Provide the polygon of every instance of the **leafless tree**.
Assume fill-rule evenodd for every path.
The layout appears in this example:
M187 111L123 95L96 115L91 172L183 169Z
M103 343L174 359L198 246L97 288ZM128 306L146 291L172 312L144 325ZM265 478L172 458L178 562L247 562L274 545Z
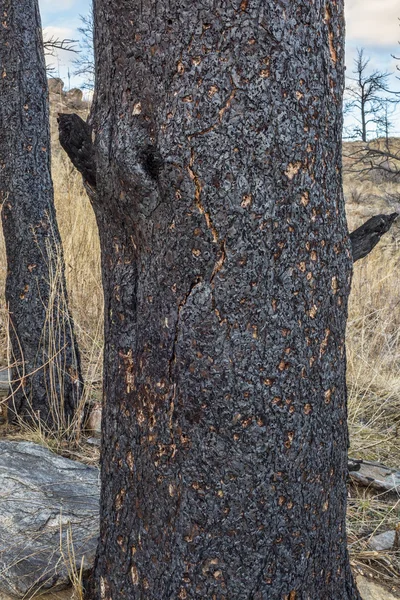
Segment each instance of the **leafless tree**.
M346 88L347 99L344 104L344 112L353 116L357 123L348 134L350 138L361 138L362 144L345 150L344 154L348 160L346 170L362 177L373 171L379 172L383 178L399 179L400 175L400 153L397 146L390 136L393 125L392 119L400 101L397 92L390 89L389 84L390 72L369 71L368 67L370 59L365 56L363 49L358 49L355 64L354 77L347 78L349 82ZM374 130L375 138L369 141L368 137Z
M92 10L85 16L80 16L82 25L78 30L82 36L79 45L79 53L77 57L73 62L75 67L74 75L84 76L85 80L84 79L83 87L87 89L94 89L95 70L94 63L93 36L93 12Z
M5 294L10 316L9 334L12 360L12 399L9 406L14 420L40 421L43 428L56 429L73 420L81 397L82 381L79 352L75 338L73 321L68 308L61 240L57 224L50 167L50 143L48 93L38 0L0 0L0 12L6 16L0 31L0 63L4 72L0 82L0 165L0 195L2 224L7 256L7 274ZM63 43L53 39L53 47Z
M368 136L372 129L376 131L377 127L381 126L385 113L390 114L389 107L396 107L399 101L396 92L390 90L388 81L391 73L375 70L371 72L368 67L370 59L365 56L364 49L357 49L357 55L354 61L355 66L354 77L349 77L346 89L347 100L345 102L345 112L351 112L357 124L352 131L352 137L361 137L362 142L367 142Z
M67 38L63 39L53 36L43 39L43 43L44 53L45 56L57 56L57 52L60 50L76 53L80 52L76 47L77 40ZM55 70L53 64L46 64L46 72L51 73Z
M275 599L279 598L360 600L348 561L345 531L347 458L346 394L344 341L352 257L344 213L341 174L342 85L344 78L344 35L343 0L326 0L324 13L318 3L264 1L183 0L179 3L95 0L96 96L90 120L95 134L91 160L92 131L75 120L60 118L61 138L87 182L99 229L105 301L104 403L102 441L101 531L93 575L86 599L153 600L183 598Z

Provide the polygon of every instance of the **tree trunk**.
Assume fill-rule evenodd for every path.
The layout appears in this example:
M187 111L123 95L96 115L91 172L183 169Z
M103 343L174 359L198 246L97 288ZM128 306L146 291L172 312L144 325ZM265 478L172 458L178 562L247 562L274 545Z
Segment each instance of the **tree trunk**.
M97 165L95 207L100 232L105 303L105 403L103 415L101 530L90 598L127 600L226 599L356 600L360 598L351 577L345 533L347 450L345 362L345 329L352 260L341 185L341 150L343 67L343 0L309 2L243 1L164 2L95 0L96 96L93 114Z
M22 417L31 421L39 417L43 426L54 428L65 427L72 418L81 395L82 383L79 354L75 339L73 323L68 311L61 242L56 220L50 166L50 144L47 84L41 34L41 25L37 0L0 0L2 24L0 31L0 59L1 63L0 92L1 99L0 112L0 187L2 206L2 218L7 257L6 299L10 317L9 330L13 363L13 396L10 405L16 419Z

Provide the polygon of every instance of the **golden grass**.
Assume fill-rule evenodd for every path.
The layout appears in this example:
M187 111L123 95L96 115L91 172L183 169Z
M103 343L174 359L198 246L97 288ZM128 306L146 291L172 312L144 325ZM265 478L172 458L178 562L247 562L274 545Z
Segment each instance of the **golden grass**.
M369 256L355 265L349 312L347 336L349 398L349 423L351 435L351 455L382 460L393 466L400 465L400 379L400 295L399 290L400 244L399 228L393 227L394 234L389 233ZM98 398L101 381L103 336L103 298L102 294L99 243L95 218L79 174L74 170L65 154L60 148L56 139L53 120L53 161L52 165L57 217L62 238L69 305L74 318L76 332L83 359L86 399ZM376 183L364 176L361 180L347 175L345 182L346 206L350 231L373 214L393 211L385 198L400 193L400 185L392 183ZM1 346L0 362L6 364L5 326L7 314L2 301L0 316L0 333L4 342ZM0 290L4 289L6 259L2 237L0 235Z
M347 349L348 421L350 436L350 456L380 462L400 470L400 225L396 222L370 255L355 264L350 298L346 342ZM400 522L400 501L363 488L351 487L348 503L348 532L350 552L355 565L366 567L368 574L400 584L400 551L372 552L368 544L373 535L396 528ZM393 212L398 209L397 200L400 196L400 185L392 182L376 182L374 177L357 177L346 175L344 182L347 215L350 232L374 214Z
M81 354L83 374L85 384L81 406L81 415L84 403L99 399L101 394L103 336L103 298L101 280L99 240L94 215L79 175L71 166L67 158L54 141L53 148L52 166L57 218L62 240L68 301L70 310L74 320L75 330ZM64 454L68 453L66 448L67 440L74 440L75 445L74 452L78 457L83 457L85 453L79 449L79 437L80 423L75 422L68 428L63 428L61 420L56 418L54 422L61 421L56 431L43 431L41 427L21 423L21 435L26 439L30 439ZM0 306L0 369L13 361L8 352L7 333L8 316L5 304L4 295L6 272L6 257L3 235L0 233ZM60 255L52 261L48 261L56 267L49 274L51 288L58 294L60 290ZM48 356L54 356L53 362L45 367L54 371L55 376L63 378L57 361L57 348L48 348ZM56 415L58 406L63 399L54 398L52 404ZM88 461L92 463L93 453L91 448L88 452ZM51 323L47 322L44 327L51 328ZM53 314L49 305L48 315ZM98 456L98 450L94 454Z

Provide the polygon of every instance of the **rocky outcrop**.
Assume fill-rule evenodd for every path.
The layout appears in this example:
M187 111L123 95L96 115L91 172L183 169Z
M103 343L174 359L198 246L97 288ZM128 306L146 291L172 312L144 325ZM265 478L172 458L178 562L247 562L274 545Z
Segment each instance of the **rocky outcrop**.
M48 78L48 86L52 113L57 108L61 108L65 111L69 109L71 111L87 111L89 107L89 103L83 99L83 94L82 90L75 88L64 92L64 82L59 78Z
M99 494L98 469L56 455L45 448L29 442L0 441L0 593L16 598L30 597L35 592L55 591L69 585L71 570L79 571L83 559L84 570L88 570L93 562L98 536Z

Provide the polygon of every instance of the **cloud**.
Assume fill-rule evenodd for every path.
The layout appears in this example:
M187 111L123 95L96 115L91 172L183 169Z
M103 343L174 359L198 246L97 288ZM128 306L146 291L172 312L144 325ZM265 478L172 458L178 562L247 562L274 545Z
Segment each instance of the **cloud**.
M76 53L63 50L54 50L54 54L46 54L46 65L52 69L50 75L65 78L68 74L68 69L72 73L74 69L73 62L77 57ZM67 39L71 40L73 39L77 40L77 31L68 27L62 27L50 26L43 29L43 38L48 40L52 38L61 41ZM76 43L74 47L78 48L78 43Z
M400 16L400 5L398 0L347 0L345 9L346 15L346 32L348 40L359 45L392 46L396 45L400 39L400 21L398 20Z
M75 39L77 31L70 27L48 26L43 29L43 35L45 39L53 38L64 39Z

